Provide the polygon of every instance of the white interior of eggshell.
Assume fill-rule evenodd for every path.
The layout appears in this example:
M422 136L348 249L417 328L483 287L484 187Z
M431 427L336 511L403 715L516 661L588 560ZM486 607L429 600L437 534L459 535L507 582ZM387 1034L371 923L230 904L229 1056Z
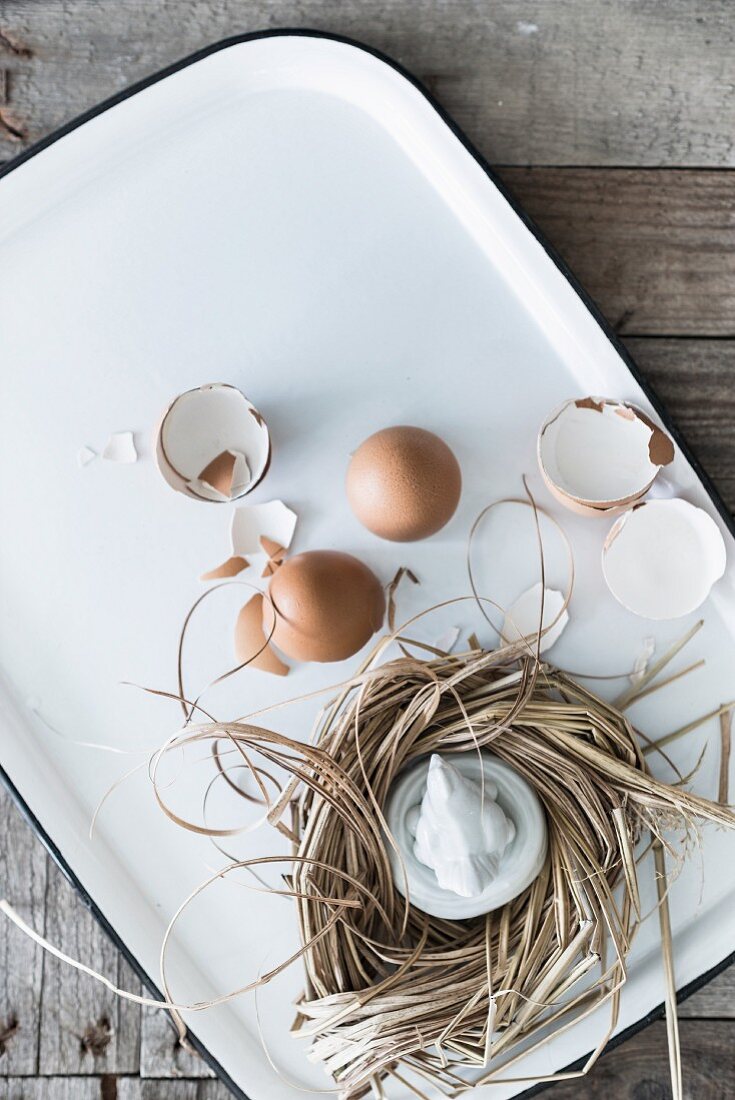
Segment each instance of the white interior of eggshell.
M542 428L539 438L539 461L546 476L561 492L582 503L602 505L632 499L644 492L654 479L660 467L651 461L649 447L653 432L651 427L628 407L615 402L601 403L595 407L570 400Z
M253 405L236 387L223 384L212 384L191 390L179 396L171 405L163 420L160 431L160 443L165 461L160 464L162 474L173 488L181 489L179 479L183 479L192 494L216 501L233 499L243 495L259 482L268 464L270 449L268 429ZM230 496L225 496L201 480L200 476L207 466L223 452L230 452L236 459Z
M503 639L510 644L526 637L534 647L541 618L541 602L542 584L538 582L519 597L506 612L502 630ZM542 629L549 628L540 638L540 652L542 653L551 648L561 635L569 620L568 612L564 607L564 595L558 590L546 588L544 592L543 617Z
M606 581L614 597L629 610L640 616L656 620L673 619L690 613L702 604L714 583L723 575L726 564L726 552L723 538L714 520L703 510L683 500L675 499L649 501L624 514L613 525L604 545L602 564Z

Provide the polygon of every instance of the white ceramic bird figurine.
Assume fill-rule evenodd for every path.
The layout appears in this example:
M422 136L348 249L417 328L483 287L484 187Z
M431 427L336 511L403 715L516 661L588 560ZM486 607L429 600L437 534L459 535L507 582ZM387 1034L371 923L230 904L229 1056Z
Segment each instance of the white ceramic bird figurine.
M479 896L497 876L500 862L506 849L515 836L515 827L496 800L497 788L488 780L481 784L462 775L448 760L434 753L430 761L425 792L417 816L409 823L412 829L415 823L414 854L418 860L433 870L440 887L467 898Z

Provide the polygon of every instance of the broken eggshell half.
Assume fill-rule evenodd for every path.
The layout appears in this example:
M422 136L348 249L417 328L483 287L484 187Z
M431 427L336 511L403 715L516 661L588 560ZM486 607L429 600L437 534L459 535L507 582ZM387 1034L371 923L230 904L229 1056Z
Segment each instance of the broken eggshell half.
M560 503L579 514L594 516L619 514L643 497L650 488L661 468L674 460L674 446L668 435L641 410L629 403L606 398L586 397L566 401L550 415L541 427L538 437L537 454L540 471L549 490Z
M714 583L723 575L726 565L726 550L722 535L715 521L703 510L682 499L672 498L642 502L616 520L606 538L602 554L602 567L606 582L612 594L626 609L642 617L654 620L675 619L696 610L706 599Z
M215 383L189 390L175 398L162 417L156 436L156 457L159 470L170 487L194 499L216 502L227 502L244 496L257 486L265 475L270 462L271 448L268 428L261 414L239 389L229 384Z

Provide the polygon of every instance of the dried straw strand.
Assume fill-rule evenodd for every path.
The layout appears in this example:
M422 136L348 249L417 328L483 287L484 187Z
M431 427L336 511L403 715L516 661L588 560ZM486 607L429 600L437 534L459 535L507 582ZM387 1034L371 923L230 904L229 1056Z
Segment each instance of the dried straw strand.
M731 749L731 736L733 709L729 708L720 714L720 730L721 744L720 765L718 789L718 802L722 805L727 805L729 801L729 772Z

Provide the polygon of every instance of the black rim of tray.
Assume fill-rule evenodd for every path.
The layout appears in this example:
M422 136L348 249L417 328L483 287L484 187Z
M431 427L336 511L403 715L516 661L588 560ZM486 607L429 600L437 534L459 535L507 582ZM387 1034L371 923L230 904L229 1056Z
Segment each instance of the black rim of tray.
M203 48L141 80L79 115L0 167L0 179L82 125L147 88L211 55L236 45L268 38L299 37L329 40L358 49L373 56L407 80L426 100L482 169L533 235L592 315L631 373L691 466L730 532L735 538L735 522L711 479L692 452L664 406L616 333L564 261L458 125L420 80L398 62L376 48L346 36L305 28L280 28L231 36ZM124 942L0 764L0 778L25 818L79 897L153 996L162 1000L162 995L156 984ZM192 1045L217 1076L239 1100L251 1100L192 1031L187 1036ZM677 1003L681 1002L701 988L735 961L735 950L720 962L677 991ZM611 1050L664 1015L664 1002L608 1041L605 1051ZM534 1086L518 1095L528 1099L554 1084L550 1082ZM590 1054L557 1071L563 1073L580 1069Z

